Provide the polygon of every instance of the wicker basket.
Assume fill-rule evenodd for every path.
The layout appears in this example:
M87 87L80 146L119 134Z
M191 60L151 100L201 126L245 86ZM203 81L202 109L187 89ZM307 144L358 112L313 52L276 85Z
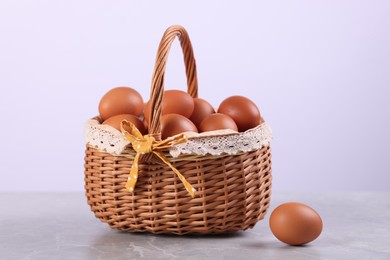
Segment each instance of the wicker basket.
M87 144L85 159L85 186L88 203L97 218L106 223L111 227L131 232L171 233L177 234L200 233L204 234L230 232L234 232L254 227L257 222L263 218L269 206L271 189L271 155L269 145L255 150L231 155L227 154L215 155L184 155L174 158L166 151L164 153L173 166L177 169L197 191L196 196L191 198L180 180L167 165L152 154L147 154L142 156L139 163L139 178L134 192L129 192L124 188L134 159L136 154L131 145L127 146L120 155L114 155ZM196 68L191 43L186 30L180 26L172 26L164 33L158 50L151 88L151 115L149 125L149 134L160 140L160 122L164 75L168 56L171 45L175 38L179 38L184 56L189 94L196 98L198 90Z

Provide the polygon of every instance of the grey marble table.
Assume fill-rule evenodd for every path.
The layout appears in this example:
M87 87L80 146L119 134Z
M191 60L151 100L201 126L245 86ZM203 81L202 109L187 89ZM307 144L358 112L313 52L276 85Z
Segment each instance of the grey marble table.
M270 210L265 219L259 222L254 229L233 234L200 236L180 236L125 233L111 229L92 215L83 193L0 193L0 259L37 259L41 260L68 259L194 259L351 259L390 259L390 192L380 193L325 193L311 194L273 193ZM286 201L298 201L309 205L316 209L323 218L324 226L322 235L309 245L296 247L286 245L276 239L269 230L268 218L273 208Z

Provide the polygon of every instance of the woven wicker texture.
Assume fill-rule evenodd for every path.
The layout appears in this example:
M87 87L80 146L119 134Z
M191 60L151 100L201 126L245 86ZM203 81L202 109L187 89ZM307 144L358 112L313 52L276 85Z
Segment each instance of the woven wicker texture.
M233 155L211 156L183 155L173 159L166 151L165 155L173 165L197 191L196 198L191 198L182 183L169 167L150 154L142 156L139 165L139 178L133 193L126 190L125 186L135 155L134 151L130 145L121 155L117 156L101 151L87 145L85 159L85 187L88 203L95 214L100 220L109 224L113 228L133 232L171 233L176 234L201 233L206 234L214 233L233 232L252 228L259 220L263 218L269 206L271 189L271 155L269 145L255 151ZM162 102L164 76L166 64L170 47L174 39L178 36L183 50L187 77L188 91L193 97L197 97L197 81L195 60L188 34L182 26L171 26L164 34L159 47L153 77L151 91L151 114L149 134L159 138L160 134L161 100Z
M161 106L164 89L164 78L167 60L171 45L177 36L179 38L183 52L185 67L186 67L187 83L187 91L192 97L196 98L198 95L198 85L196 67L196 63L194 58L192 46L187 31L181 26L176 26L172 26L166 30L161 40L157 54L156 61L152 78L151 91L150 95L151 113L150 118L148 123L149 127L149 134L153 134L158 141L160 139L161 127L160 121L161 113Z

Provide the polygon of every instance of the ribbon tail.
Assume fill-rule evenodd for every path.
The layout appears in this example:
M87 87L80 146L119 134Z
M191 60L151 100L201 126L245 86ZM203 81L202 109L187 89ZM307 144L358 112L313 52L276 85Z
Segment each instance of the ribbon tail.
M130 173L125 186L128 191L133 192L138 178L138 163L140 155L141 154L137 153L134 159L133 164L131 168Z
M192 187L192 186L178 170L174 167L162 153L153 151L155 152L152 152L156 155L166 164L173 170L182 182L184 185L186 189L190 194L193 199L195 196L196 189Z
M120 126L121 131L125 136L125 138L129 141L133 143L135 140L139 139L143 139L143 135L140 132L135 126L134 124L125 119L121 121ZM127 132L124 128L124 126L126 126L130 127L130 132L132 133Z

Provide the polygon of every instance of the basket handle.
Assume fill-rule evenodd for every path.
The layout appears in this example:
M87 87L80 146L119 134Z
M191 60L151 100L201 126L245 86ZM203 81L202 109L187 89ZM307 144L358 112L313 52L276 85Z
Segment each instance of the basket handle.
M184 61L186 69L187 83L187 91L192 97L196 98L198 95L198 86L196 64L190 39L188 34L184 27L177 25L173 25L166 30L162 38L158 49L152 80L150 95L150 115L148 124L149 126L148 134L161 141L161 115L162 99L164 91L164 78L168 56L172 44L176 37L177 36L180 42L184 57Z

